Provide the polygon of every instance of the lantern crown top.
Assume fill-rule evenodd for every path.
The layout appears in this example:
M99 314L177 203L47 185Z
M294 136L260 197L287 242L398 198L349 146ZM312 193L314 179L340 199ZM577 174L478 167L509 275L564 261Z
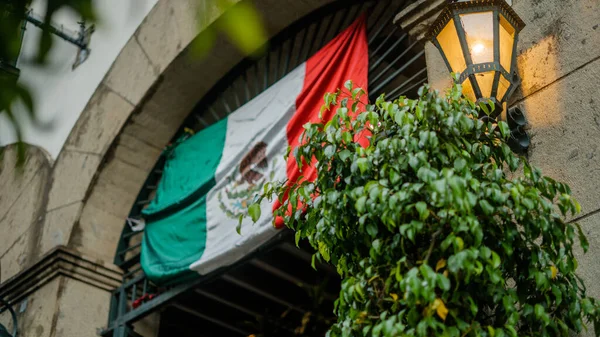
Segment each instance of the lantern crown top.
M447 0L448 4L431 26L426 38L430 40L436 37L450 20L454 18L454 15L478 12L495 9L499 11L510 23L514 27L517 32L519 32L525 27L525 23L505 0L461 0Z

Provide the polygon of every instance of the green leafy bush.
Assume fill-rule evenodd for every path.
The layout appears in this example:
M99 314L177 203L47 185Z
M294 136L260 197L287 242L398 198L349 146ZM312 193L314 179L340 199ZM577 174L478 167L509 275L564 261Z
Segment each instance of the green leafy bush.
M299 164L316 158L317 181L268 186L261 198L276 196L282 200L289 194L289 198L276 213L284 217L286 225L296 231L296 239L307 238L318 252L314 257L334 263L342 277L342 289L335 309L338 319L329 332L329 336L491 336L568 336L570 331L582 332L586 318L598 328L599 307L597 301L587 297L582 280L575 273L577 263L573 250L578 241L586 251L587 242L579 226L565 221L564 216L580 212L579 204L571 198L569 186L547 177L511 152L506 143L509 132L506 122L486 123L477 118L482 108L462 98L460 86L454 86L445 98L423 86L419 91L419 99L413 100L402 97L390 103L381 97L364 111L357 111L363 92L347 81L346 90L326 95L326 109L338 108L334 119L326 124L306 124L303 144L292 152ZM371 133L370 146L363 148L352 140L365 132ZM520 166L524 169L521 177L510 179L506 172L515 172ZM255 205L252 217L256 219L260 212Z

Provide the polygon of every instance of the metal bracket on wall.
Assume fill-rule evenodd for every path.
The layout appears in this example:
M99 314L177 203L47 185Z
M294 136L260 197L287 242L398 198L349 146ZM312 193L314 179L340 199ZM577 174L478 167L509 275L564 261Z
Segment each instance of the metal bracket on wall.
M510 137L508 143L511 148L515 153L520 154L526 154L531 142L530 137L526 130L528 125L525 115L521 109L517 107L512 108L508 109L506 117L508 124L510 128Z
M78 22L80 31L76 32L65 29L61 24L59 28L52 24L45 23L41 17L35 14L30 10L27 14L25 20L28 22L41 29L59 37L64 40L78 47L78 50L75 61L72 67L73 70L87 60L91 52L89 48L91 37L95 30L95 26L93 25L87 27L85 22L83 21Z

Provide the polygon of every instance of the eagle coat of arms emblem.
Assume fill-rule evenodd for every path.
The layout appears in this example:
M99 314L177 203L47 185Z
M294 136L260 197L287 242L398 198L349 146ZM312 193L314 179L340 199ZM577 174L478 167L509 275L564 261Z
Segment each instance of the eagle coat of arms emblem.
M270 163L267 156L267 144L261 141L254 146L242 159L237 169L227 178L227 183L224 189L218 192L217 196L221 210L230 218L238 220L241 214L246 216L248 207L251 203L255 201L258 195L262 190L266 182L273 180L275 173L274 168L278 158L274 158Z

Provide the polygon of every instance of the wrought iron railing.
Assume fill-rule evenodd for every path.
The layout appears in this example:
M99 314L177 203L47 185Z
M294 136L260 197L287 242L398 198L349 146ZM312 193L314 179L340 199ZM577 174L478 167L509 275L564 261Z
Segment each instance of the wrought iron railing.
M0 298L0 315L6 311L9 312L12 325L12 328L9 329L0 323L0 337L18 337L18 324L17 317L16 313L9 302L5 301L1 296Z

